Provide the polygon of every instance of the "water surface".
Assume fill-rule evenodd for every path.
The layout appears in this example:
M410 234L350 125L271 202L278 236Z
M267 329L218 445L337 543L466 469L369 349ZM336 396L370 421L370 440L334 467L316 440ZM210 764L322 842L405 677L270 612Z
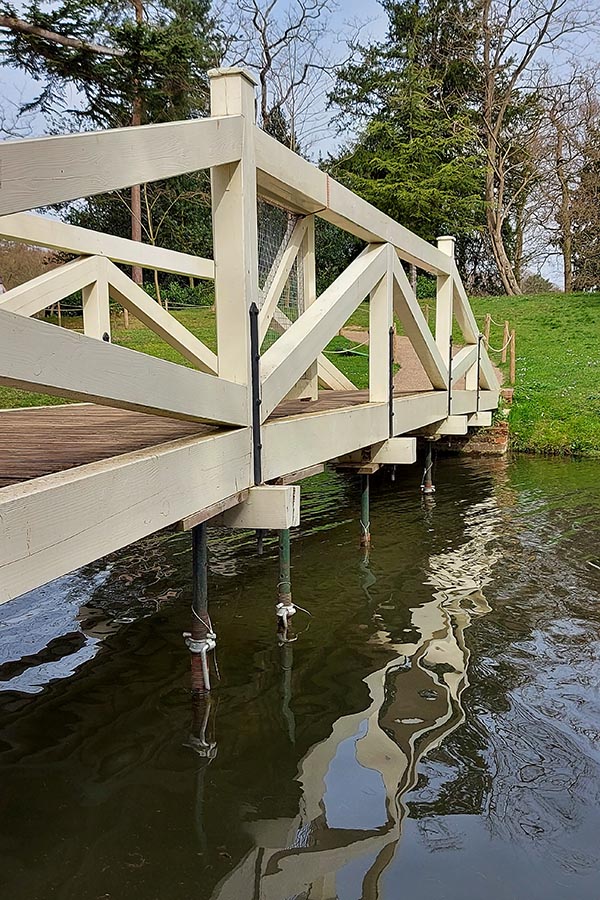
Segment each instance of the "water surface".
M248 534L211 533L210 609L218 632L219 682L211 702L190 702L188 657L181 635L189 626L189 541L186 535L161 535L0 609L0 866L5 896L19 900L107 898L225 900L335 900L481 900L596 900L600 895L600 488L597 463L519 458L512 461L441 460L437 465L435 506L422 504L417 471L402 469L393 483L386 473L373 484L371 553L367 561L358 549L358 484L331 474L305 484L303 523L292 543L294 600L313 614L294 617L298 640L280 648L275 637L276 548L271 541L260 559Z

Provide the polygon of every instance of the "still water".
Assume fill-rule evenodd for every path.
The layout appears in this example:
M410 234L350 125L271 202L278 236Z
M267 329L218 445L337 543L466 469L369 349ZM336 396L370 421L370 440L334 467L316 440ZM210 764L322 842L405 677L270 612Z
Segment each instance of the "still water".
M367 561L358 549L358 484L331 474L305 484L303 526L292 542L294 600L313 614L294 617L298 640L280 648L275 638L276 547L270 542L259 559L249 535L211 534L211 612L218 632L220 680L211 702L191 705L188 657L181 636L189 624L189 536L158 537L0 609L0 880L3 897L19 900L134 898L138 900L362 900L598 900L600 894L600 469L598 463L521 458L511 461L440 460L435 505L424 506L418 490L419 472L401 470L395 483L385 474L372 485L372 550Z

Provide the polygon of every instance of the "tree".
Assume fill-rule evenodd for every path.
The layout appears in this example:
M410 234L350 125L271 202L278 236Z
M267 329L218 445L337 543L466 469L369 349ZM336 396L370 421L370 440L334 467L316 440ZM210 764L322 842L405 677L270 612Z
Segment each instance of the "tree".
M230 64L243 65L256 74L258 82L258 122L264 130L297 152L319 133L323 125L324 104L319 101L326 96L329 79L334 67L329 17L336 5L335 0L295 0L284 4L278 0L230 0L225 26L229 34L225 58Z
M117 127L186 118L206 112L208 100L206 70L218 60L220 48L208 0L162 0L155 4L132 0L131 6L112 0L66 0L46 10L40 0L29 0L20 15L10 6L0 20L5 62L23 69L42 84L41 93L25 108L53 115L66 115L82 127ZM141 240L143 228L141 187L132 186L130 201L130 235L135 240ZM69 104L69 91L74 88L81 100L75 108ZM141 284L142 271L135 267L131 275Z
M481 52L479 58L480 78L483 88L481 107L482 141L486 156L485 196L487 225L494 256L503 285L508 294L521 294L518 267L515 273L515 259L508 244L512 236L519 242L519 215L525 208L528 193L533 190L536 173L530 164L533 158L528 147L528 138L532 133L530 117L536 115L538 76L534 66L541 52L549 48L559 48L565 37L584 28L590 20L588 9L568 0L482 0Z
M469 117L456 115L450 119L436 96L437 85L432 84L428 73L416 66L405 71L403 84L398 84L395 98L370 121L356 142L337 160L331 163L330 171L367 200L427 240L432 240L450 230L457 234L469 233L481 222L483 207L481 198L483 178L481 162L477 155L476 135Z
M359 137L328 165L333 173L361 195L428 241L449 230L463 236L482 226L484 220L482 162L478 146L474 102L473 54L476 5L462 0L428 0L422 4L412 0L383 2L389 20L387 41L366 46L354 44L351 61L340 70L331 99L339 108L338 120L343 128L356 119L363 124Z
M572 194L571 213L572 228L573 289L587 291L600 289L600 104L595 103L587 124L586 131L582 145L582 163L576 187Z

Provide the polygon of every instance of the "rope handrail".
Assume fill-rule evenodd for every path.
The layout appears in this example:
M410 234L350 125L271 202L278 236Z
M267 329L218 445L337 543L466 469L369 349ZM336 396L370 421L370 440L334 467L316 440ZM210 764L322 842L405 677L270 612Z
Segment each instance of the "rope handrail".
M501 353L511 344L513 338L512 333L504 346L499 349L495 348L488 344L487 343L486 349L494 352Z

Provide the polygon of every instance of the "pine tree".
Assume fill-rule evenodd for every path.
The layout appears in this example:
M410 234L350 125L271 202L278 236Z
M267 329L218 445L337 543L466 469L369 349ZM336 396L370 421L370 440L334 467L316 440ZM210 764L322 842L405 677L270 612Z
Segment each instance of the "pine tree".
M402 0L398 2L387 0L383 4L389 19L387 40L380 45L356 48L355 60L340 72L334 96L344 125L358 116L365 122L360 137L329 165L333 173L359 194L429 241L444 232L469 233L484 223L482 160L478 148L475 108L476 82L470 49L475 45L475 6L459 0Z

